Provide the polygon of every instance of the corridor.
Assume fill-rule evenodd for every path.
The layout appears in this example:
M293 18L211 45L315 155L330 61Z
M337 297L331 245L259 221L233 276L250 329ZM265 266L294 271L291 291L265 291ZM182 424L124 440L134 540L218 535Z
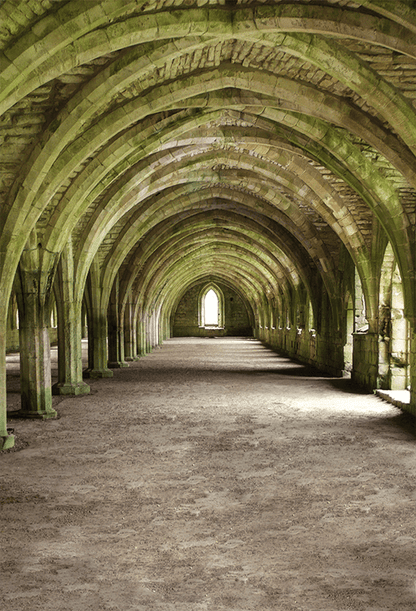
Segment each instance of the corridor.
M276 354L255 339L229 338L172 338L144 358L115 371L112 379L90 379L91 393L80 397L53 397L58 418L45 421L13 418L17 379L17 358L8 358L9 422L17 439L15 447L0 454L0 528L2 541L0 607L17 611L289 611L414 611L416 603L415 437L412 418L374 395L362 394L346 379L328 377Z

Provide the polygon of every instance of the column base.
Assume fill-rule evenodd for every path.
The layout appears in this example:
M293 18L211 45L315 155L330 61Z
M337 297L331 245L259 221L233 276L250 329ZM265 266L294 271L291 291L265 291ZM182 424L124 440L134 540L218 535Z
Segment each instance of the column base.
M5 436L0 436L0 451L6 450L11 448L14 447L15 442L15 438L14 435L7 435Z
M125 367L129 367L128 363L123 361L117 361L115 362L108 362L108 367L112 369L123 368Z
M134 358L129 356L127 357L125 357L125 361L128 362L133 362L134 360Z
M34 419L40 419L44 420L47 419L56 418L58 414L54 409L38 411L26 411L22 409L9 415L9 417L23 418Z
M77 396L83 394L88 394L90 391L90 386L83 382L74 384L64 383L57 383L52 386L52 394L57 395L68 395Z
M113 377L113 372L109 369L94 369L92 370L87 370L84 372L84 376L87 377L94 379L103 378L108 378Z

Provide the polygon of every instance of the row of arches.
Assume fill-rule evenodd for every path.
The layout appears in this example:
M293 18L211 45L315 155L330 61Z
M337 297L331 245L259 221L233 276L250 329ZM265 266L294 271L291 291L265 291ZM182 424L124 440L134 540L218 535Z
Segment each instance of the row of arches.
M51 405L51 392L62 394L83 394L89 392L88 377L112 377L114 368L128 366L128 362L143 356L175 332L175 318L180 300L186 292L186 286L176 293L176 298L167 309L168 300L155 302L151 311L132 289L122 297L122 276L118 275L113 285L107 308L103 313L96 299L103 295L94 286L94 275L89 274L83 299L78 311L71 310L73 303L66 303L64 295L60 293L65 285L63 261L60 261L53 291L44 306L46 319L34 329L33 321L27 321L28 299L17 279L8 314L8 336L18 326L21 357L22 415L33 417L52 417L56 415ZM376 387L403 390L411 387L410 353L411 347L410 327L406 321L401 277L391 246L386 248L380 281L380 314L378 330L374 333L369 332L365 301L359 276L351 263L349 281L345 283L344 292L345 313L338 321L339 334L334 333L334 313L325 292L312 294L301 282L297 290L289 295L269 293L269 298L259 301L247 300L249 315L245 334L253 334L277 350L307 363L313 364L334 375L350 372L354 379L369 390ZM218 334L226 324L224 292L216 282L208 281L198 291L198 325L205 333L211 330ZM55 386L51 386L49 344L51 337L58 342L59 378ZM88 337L88 369L82 372L80 337ZM35 402L33 398L33 381L29 375L36 366L40 382ZM38 345L44 352L37 352L33 342L34 330L41 336Z
M80 347L85 328L88 334L88 376L110 376L112 369L144 354L173 334L179 304L189 290L216 289L219 317L207 320L202 296L195 326L227 328L227 290L233 290L245 305L247 329L277 349L338 376L348 369L355 381L371 391L378 386L410 386L411 406L415 406L415 252L416 50L414 9L404 1L386 4L377 0L353 2L278 2L265 5L215 3L200 7L136 1L91 0L87 3L57 0L51 5L33 0L33 11L24 11L20 1L1 6L0 129L0 438L8 439L5 358L17 306L22 367L22 414L43 418L53 414L48 356L50 337L57 340L60 354L57 392L78 394L89 390L83 376ZM56 338L50 329L51 311L56 308Z
M380 315L378 332L380 340L379 363L379 377L381 387L404 388L408 386L409 325L405 317L405 308L401 276L390 244L386 249L380 279ZM210 283L203 286L198 297L198 325L203 328L223 328L225 320L224 293L217 284ZM355 278L356 306L351 294L347 294L346 339L344 350L345 370L352 370L352 334L356 331L360 333L366 332L368 328L365 316L365 302L363 298L360 279L356 273ZM18 336L11 337L11 332L19 330L19 310L15 291L10 301L8 316L9 350L19 346ZM305 305L296 308L296 327L301 330L307 326L312 333L315 326L313 312L309 302ZM286 312L286 320L283 326L282 315L272 310L270 314L270 329L293 326L294 321L290 319L290 313ZM51 305L49 328L53 332L58 326L58 316L56 298ZM83 330L82 336L86 337L86 309L82 308ZM56 335L52 334L52 341L56 341ZM392 367L396 369L392 374ZM393 382L388 378L395 378Z
M400 273L391 247L387 247L385 254L380 283L380 313L378 333L379 339L378 366L378 387L389 389L407 389L410 383L409 372L409 355L410 339L409 326L405 316L403 292ZM260 333L265 341L273 344L273 331L295 328L299 345L299 333L308 332L312 338L316 336L316 329L320 324L314 315L310 298L305 290L301 301L295 307L284 310L283 301L278 305L275 298L269 303L264 311L259 313ZM354 293L346 292L346 314L343 320L344 371L353 371L353 333L366 335L368 331L365 304L359 275L355 273ZM220 331L226 324L224 293L217 283L210 282L198 290L197 309L194 313L200 328ZM18 300L14 291L9 307L8 322L9 350L18 349L20 343L16 332L20 328ZM51 340L56 342L58 338L58 311L64 327L65 319L60 300L56 289L50 308L50 319L47 325ZM115 283L108 309L108 321L112 320L115 334L119 333L120 326L119 315L119 283ZM128 361L144 353L154 345L150 340L144 342L142 348L138 348L130 338L125 342L123 353ZM86 296L81 312L81 336L87 337L87 318L93 319L91 307ZM131 335L132 303L125 303L124 310L123 332L126 336ZM125 358L115 349L116 357L109 360L113 367L120 367ZM250 310L248 335L256 328L255 318L248 303L244 306ZM171 313L169 335L175 325L176 309ZM301 357L298 346L292 356ZM310 354L306 353L306 360L310 360Z

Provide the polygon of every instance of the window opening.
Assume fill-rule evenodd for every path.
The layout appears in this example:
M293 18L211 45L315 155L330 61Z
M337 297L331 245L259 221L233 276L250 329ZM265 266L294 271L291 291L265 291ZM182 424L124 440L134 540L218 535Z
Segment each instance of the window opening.
M204 306L205 314L205 326L218 326L219 312L219 302L218 297L214 290L210 289L205 297L205 308Z
M201 328L212 329L224 329L224 296L221 289L212 283L210 283L201 289L198 299L198 323Z

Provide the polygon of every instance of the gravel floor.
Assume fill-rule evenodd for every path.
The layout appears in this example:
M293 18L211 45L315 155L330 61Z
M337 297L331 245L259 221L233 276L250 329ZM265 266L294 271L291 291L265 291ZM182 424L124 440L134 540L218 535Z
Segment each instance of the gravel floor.
M16 611L206 611L278 611L412 610L416 609L416 487L415 432L413 419L377 397L355 391L349 380L329 378L272 353L257 341L240 338L202 339L170 339L161 348L125 369L115 370L113 379L91 380L91 395L74 398L53 398L59 417L47 422L10 419L17 440L15 449L0 454L1 608ZM9 404L11 412L18 406L18 358L9 358Z

